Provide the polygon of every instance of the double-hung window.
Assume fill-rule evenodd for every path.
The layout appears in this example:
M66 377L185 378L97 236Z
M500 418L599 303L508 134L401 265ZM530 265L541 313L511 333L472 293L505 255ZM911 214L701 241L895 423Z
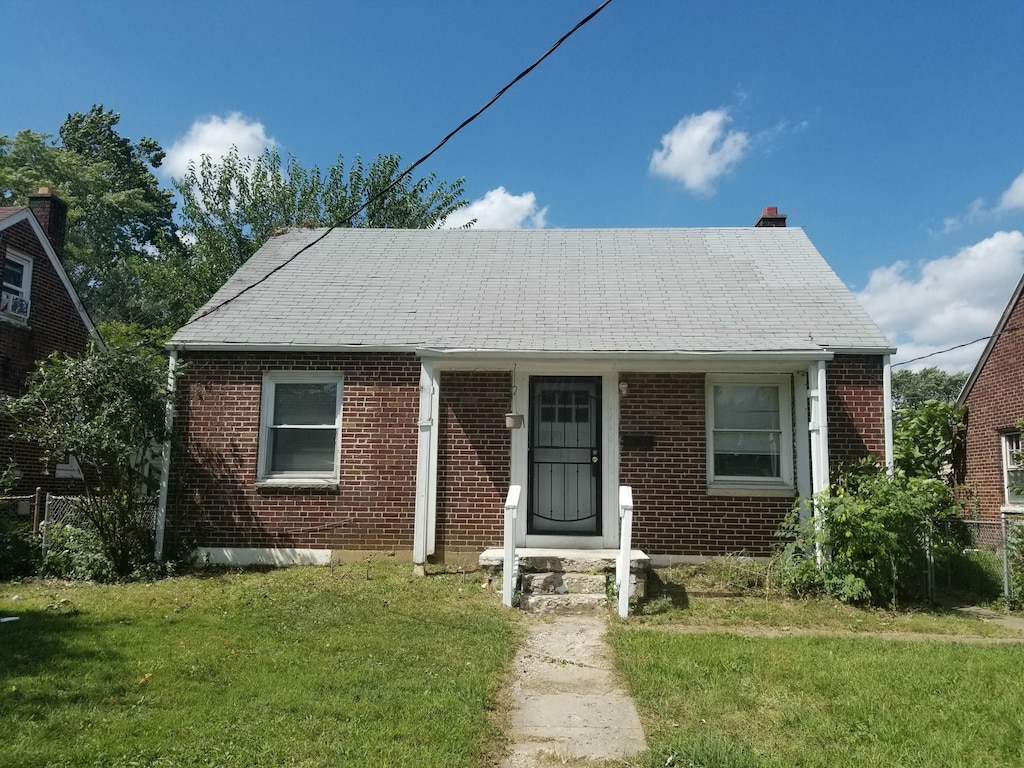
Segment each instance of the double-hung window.
M32 264L32 259L9 250L3 257L3 271L2 294L0 294L0 310L3 314L24 320L29 316Z
M259 467L259 479L266 482L301 483L322 483L337 482L339 469L342 381L342 374L333 372L276 372L265 374L263 381Z
M739 376L731 377L709 376L707 382L708 483L710 487L740 487L791 488L793 479L791 399L789 376Z
M1024 506L1024 461L1021 453L1022 445L1021 432L1003 433L1001 439L1002 459L1005 495L1005 504L1012 506Z

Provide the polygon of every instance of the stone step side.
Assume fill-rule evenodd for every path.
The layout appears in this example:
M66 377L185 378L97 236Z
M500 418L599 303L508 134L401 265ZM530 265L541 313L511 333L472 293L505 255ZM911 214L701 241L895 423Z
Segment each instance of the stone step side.
M520 573L535 572L566 572L589 573L614 572L619 554L618 550L609 549L595 550L543 549L523 547L516 550ZM502 571L504 552L499 548L492 548L484 551L479 558L479 565L486 575L494 577ZM631 572L647 571L650 566L650 559L643 551L634 549L630 552Z
M557 572L549 574L521 574L519 587L523 593L542 594L607 594L608 586L614 579L614 574L562 574ZM631 598L643 599L646 595L646 572L631 573L629 586ZM490 587L499 592L501 591L503 575L499 572L497 576L490 580Z
M520 596L520 608L525 612L567 615L601 613L606 610L607 600L606 595L588 594L531 594L525 593Z
M521 588L524 593L541 594L605 594L606 590L607 578L605 574L548 572L544 573L524 573L521 578Z

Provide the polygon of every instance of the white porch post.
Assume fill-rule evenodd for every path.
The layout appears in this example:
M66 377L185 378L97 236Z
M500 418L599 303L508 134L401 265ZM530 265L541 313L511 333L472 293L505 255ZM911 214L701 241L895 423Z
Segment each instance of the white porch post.
M418 441L413 557L417 573L422 574L427 557L435 552L436 491L439 394L437 375L432 364L422 359L419 388L420 394L418 425L419 432Z
M886 354L883 358L883 397L884 419L885 461L888 473L892 475L894 470L893 422L892 415L892 399L891 356Z
M830 481L827 402L826 361L817 361L808 371L810 418L809 429L811 441L811 457L812 493L816 494L824 491L829 487Z
M796 481L797 490L801 503L801 518L810 517L812 492L811 463L811 443L810 420L808 408L808 372L797 372L794 376L795 433Z

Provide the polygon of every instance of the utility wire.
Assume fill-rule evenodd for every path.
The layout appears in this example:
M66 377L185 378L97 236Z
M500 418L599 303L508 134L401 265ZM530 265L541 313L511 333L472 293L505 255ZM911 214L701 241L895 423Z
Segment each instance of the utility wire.
M338 227L349 223L372 204L386 195L414 170L439 150L452 138L464 128L474 121L489 108L511 88L529 74L576 32L600 13L613 0L605 0L600 5L555 42L546 52L503 87L483 106L448 134L431 150L409 166L388 185L370 197L358 208L331 226L322 234L296 252L257 281L245 287L237 293L186 322L186 326L208 316L264 282L333 232Z
M984 341L990 340L996 334L991 334L970 341L955 345L950 347L907 360L893 363L891 367L903 366L939 355L965 347ZM1004 328L999 335L1007 334L1019 331L1024 329L1024 325Z

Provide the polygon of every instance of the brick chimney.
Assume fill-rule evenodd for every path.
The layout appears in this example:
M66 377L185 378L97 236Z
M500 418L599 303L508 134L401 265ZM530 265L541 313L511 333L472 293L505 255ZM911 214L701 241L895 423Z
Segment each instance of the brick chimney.
M774 206L765 207L760 217L754 226L757 227L786 227L786 223L787 215L778 213L778 208Z
M36 194L29 195L29 206L50 242L59 259L63 261L65 243L66 239L67 203L60 198L55 191L47 187L41 187Z

